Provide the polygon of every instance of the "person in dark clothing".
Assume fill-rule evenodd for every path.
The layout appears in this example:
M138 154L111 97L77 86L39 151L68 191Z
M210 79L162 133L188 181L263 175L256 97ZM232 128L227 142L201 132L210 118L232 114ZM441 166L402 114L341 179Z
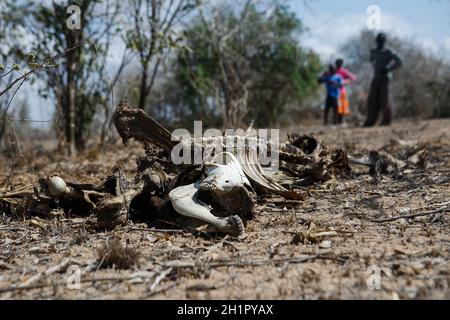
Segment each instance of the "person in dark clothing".
M343 80L341 76L336 73L336 69L333 65L329 65L328 73L326 72L319 78L318 82L326 85L327 95L325 103L324 114L324 125L328 125L328 116L330 108L333 112L333 124L337 124L339 120L338 111L338 103L340 92L340 90L343 85Z
M368 127L373 126L377 121L380 111L382 111L382 118L381 125L390 125L392 118L392 112L389 95L389 83L392 76L392 72L402 65L402 59L394 50L386 45L386 36L383 32L377 35L376 40L377 47L371 50L370 55L370 61L374 68L374 74L371 85L367 105L368 113L367 118L363 126Z

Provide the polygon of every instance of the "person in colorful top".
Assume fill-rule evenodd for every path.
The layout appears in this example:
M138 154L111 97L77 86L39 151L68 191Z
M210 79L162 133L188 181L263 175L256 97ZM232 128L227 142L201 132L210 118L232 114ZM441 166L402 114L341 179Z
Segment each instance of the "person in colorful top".
M343 59L337 59L335 62L336 69L336 73L342 77L343 81L343 85L340 90L340 95L338 103L338 115L339 123L343 123L344 117L350 113L350 106L345 85L346 85L356 80L356 76L347 69L343 67L344 63Z
M372 127L377 121L380 111L382 111L383 115L381 125L390 125L392 118L392 113L389 95L389 83L392 76L392 71L398 69L402 64L402 59L394 50L386 45L386 35L383 33L379 33L376 38L376 48L372 49L370 53L370 62L372 63L374 70L374 74L367 103L368 115L363 127Z
M341 76L337 74L334 65L330 64L327 72L323 73L319 78L318 82L322 84L323 83L326 87L327 95L325 103L324 114L324 125L328 125L328 118L329 110L331 109L333 113L333 124L338 124L338 102L340 95L340 91L343 85L343 80Z

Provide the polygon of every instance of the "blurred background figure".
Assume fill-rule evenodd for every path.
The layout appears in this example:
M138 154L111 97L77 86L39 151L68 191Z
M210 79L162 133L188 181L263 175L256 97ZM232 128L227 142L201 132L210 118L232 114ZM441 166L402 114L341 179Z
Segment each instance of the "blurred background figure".
M395 50L387 46L386 45L386 35L383 33L379 33L376 38L376 48L372 49L370 53L370 62L372 63L374 70L374 74L371 85L367 105L368 113L367 118L363 126L368 127L373 126L377 120L381 109L383 113L381 125L390 125L392 120L392 111L389 96L389 83L392 76L392 71L399 68L402 64L402 60Z
M338 124L339 117L338 116L338 102L340 95L340 91L343 85L343 80L341 76L336 73L336 68L331 64L330 64L327 72L323 73L318 82L322 84L325 84L327 93L325 104L324 113L324 125L328 125L328 118L329 110L331 109L333 113L333 124Z
M340 58L335 61L336 73L341 76L343 81L343 85L340 90L340 94L338 102L338 123L344 123L344 117L350 113L350 105L347 94L345 85L346 85L356 80L356 76L347 69L343 67L344 63L343 59Z

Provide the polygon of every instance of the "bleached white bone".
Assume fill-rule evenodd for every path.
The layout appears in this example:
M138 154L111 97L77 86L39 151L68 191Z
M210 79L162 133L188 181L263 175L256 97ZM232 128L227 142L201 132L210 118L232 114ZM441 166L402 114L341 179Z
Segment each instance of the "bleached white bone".
M207 171L207 175L205 179L197 181L191 184L175 188L168 195L176 212L182 215L203 221L215 226L218 230L227 231L234 231L243 228L242 221L236 216L225 218L218 218L211 213L211 208L198 200L195 196L201 187L212 191L220 196L226 195L237 188L242 188L245 184L250 185L239 163L234 155L227 153L221 153L214 158L212 163L205 164ZM219 156L226 156L226 164L221 164L215 163Z
M195 193L199 190L199 182L198 182L187 185L178 187L173 190L169 193L169 197L176 212L182 215L207 222L219 228L225 228L227 225L227 220L219 218L213 215L208 207L200 202L194 198Z
M246 185L250 186L250 183L244 173L238 161L234 155L228 152L224 152L214 157L212 163L204 163L207 170L207 177L200 183L203 185L208 184L214 187L214 190L221 192L229 192L236 188L242 187ZM225 164L220 164L216 163L220 158L218 157L225 157Z

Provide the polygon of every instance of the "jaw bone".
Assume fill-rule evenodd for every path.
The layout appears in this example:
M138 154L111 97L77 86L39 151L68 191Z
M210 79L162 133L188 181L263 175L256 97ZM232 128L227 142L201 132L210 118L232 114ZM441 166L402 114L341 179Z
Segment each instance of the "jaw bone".
M225 203L235 200L243 202L242 208L248 208L249 204L252 208L253 203L245 189L244 185L250 185L240 165L235 157L229 153L224 153L214 157L225 155L230 161L225 165L214 163L205 164L207 171L207 177L191 184L175 188L168 195L176 212L185 216L203 221L213 226L212 230L239 236L244 234L244 226L241 219L237 214L222 218L216 216L212 214L212 208L199 199L202 192L206 192L212 194L213 200ZM246 201L242 201L243 194ZM228 207L224 204L223 207Z

